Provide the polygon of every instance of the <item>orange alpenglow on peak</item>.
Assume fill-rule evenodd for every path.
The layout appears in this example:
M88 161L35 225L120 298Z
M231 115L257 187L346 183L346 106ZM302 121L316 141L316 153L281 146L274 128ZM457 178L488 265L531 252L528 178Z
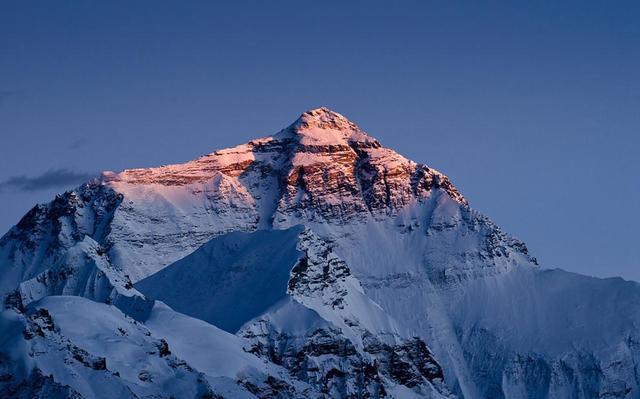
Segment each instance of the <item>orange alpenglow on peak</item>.
M274 137L279 139L294 136L300 139L301 144L312 145L343 145L349 142L364 142L379 145L378 141L368 135L354 123L341 114L325 107L321 107L304 112L292 125L282 131Z

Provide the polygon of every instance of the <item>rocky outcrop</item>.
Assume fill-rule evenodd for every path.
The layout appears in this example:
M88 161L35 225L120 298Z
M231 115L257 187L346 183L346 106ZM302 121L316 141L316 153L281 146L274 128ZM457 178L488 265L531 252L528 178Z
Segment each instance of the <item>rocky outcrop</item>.
M114 212L124 197L98 181L91 181L75 190L59 195L49 204L35 206L8 232L0 240L0 260L5 267L0 269L0 292L5 293L9 290L15 288L18 283L34 277L62 261L68 251L86 238L91 239L95 244L95 251L105 254L108 250L109 244L106 238L109 234Z
M368 332L362 338L366 345L359 347L337 329L329 328L310 331L304 335L292 335L286 332L280 331L266 320L259 320L257 324L247 327L240 334L250 342L246 350L283 367L290 371L292 377L308 383L331 397L352 398L386 398L399 384L424 397L447 397L449 393L444 382L442 370L424 342L417 337L396 345L383 344Z
M56 382L52 376L45 376L40 369L35 368L31 373L28 378L16 383L12 383L13 375L9 374L0 375L1 385L0 392L0 396L4 398L27 399L43 398L56 399L81 399L84 397L71 387Z

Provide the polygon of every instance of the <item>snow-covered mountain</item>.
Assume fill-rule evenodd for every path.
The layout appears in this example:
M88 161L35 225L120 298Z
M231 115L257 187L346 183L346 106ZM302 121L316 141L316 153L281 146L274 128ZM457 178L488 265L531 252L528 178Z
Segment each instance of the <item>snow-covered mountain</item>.
M510 236L472 208L445 175L389 150L338 113L322 108L306 112L290 126L276 134L229 149L217 151L184 164L108 173L33 209L0 240L0 294L4 295L5 310L0 314L0 397L121 397L400 398L640 398L640 284L619 279L599 279L539 267L522 242Z

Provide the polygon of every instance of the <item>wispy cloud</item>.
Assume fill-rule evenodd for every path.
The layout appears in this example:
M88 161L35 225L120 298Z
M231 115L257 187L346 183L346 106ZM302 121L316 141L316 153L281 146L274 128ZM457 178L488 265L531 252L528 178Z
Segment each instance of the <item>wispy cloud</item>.
M83 172L77 172L67 169L51 169L38 176L31 177L25 176L13 176L4 181L0 182L0 191L34 191L48 189L52 188L67 187L82 183L92 178L96 175Z
M69 148L72 149L79 149L86 146L88 144L88 140L86 138L82 137L76 139L69 144Z

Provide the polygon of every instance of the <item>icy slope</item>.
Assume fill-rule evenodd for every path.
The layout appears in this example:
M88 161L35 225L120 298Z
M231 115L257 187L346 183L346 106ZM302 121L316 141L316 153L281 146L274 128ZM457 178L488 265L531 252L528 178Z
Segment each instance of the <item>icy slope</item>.
M156 304L146 325L127 317L114 307L77 297L56 296L45 298L30 305L23 314L7 309L0 314L0 327L2 342L0 373L2 377L0 396L5 397L19 396L48 398L53 391L60 397L109 398L117 397L128 398L172 397L179 398L214 397L232 397L245 398L264 397L280 392L281 397L316 396L310 388L300 383L291 384L281 379L289 377L284 369L269 364L242 350L242 340L210 325L177 313L162 304Z
M449 312L459 332L457 336L468 355L467 359L474 373L476 383L489 397L492 390L487 377L481 377L481 371L490 368L501 380L505 397L540 397L546 395L550 397L639 397L638 380L638 368L640 357L640 284L619 279L599 279L556 270L538 270L517 269L505 274L465 284L463 294L449 303Z
M234 232L216 238L205 244L193 253L151 276L137 283L135 287L148 297L163 301L175 310L206 321L233 334L246 322L260 315L285 296L290 270L302 254L296 249L297 237L302 228L293 228L289 230L273 231L260 231L253 233Z

